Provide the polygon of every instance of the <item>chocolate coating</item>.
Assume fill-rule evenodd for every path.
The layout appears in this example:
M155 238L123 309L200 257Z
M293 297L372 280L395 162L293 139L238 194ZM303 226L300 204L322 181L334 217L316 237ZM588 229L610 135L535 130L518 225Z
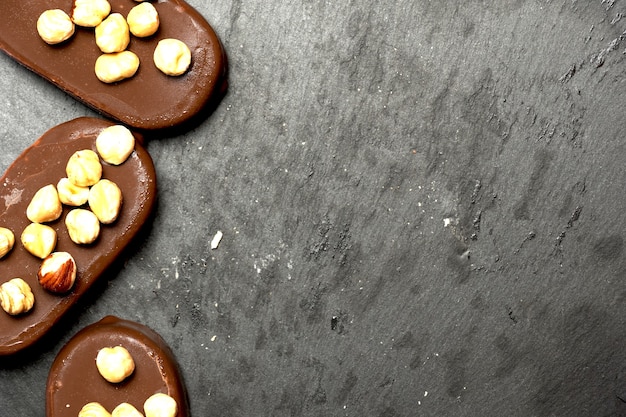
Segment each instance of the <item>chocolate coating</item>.
M213 100L225 86L226 59L221 43L213 29L198 12L182 0L161 0L154 3L160 17L160 29L149 38L132 37L128 49L137 54L140 60L140 67L134 77L114 84L106 84L97 79L94 69L96 59L101 53L96 44L93 29L77 27L74 36L69 40L54 46L48 45L39 37L36 26L37 19L44 10L59 8L71 15L73 0L1 0L0 7L0 49L20 63L102 114L139 130L152 130L176 127L191 122L213 104ZM153 53L158 41L165 38L175 38L185 42L192 52L191 68L183 76L171 77L160 72L153 63ZM110 0L113 12L118 12L125 16L132 7L139 4L132 0Z
M77 278L73 288L68 294L58 295L47 292L38 284L37 273L42 261L26 251L20 241L20 236L24 228L30 223L26 216L26 209L34 193L43 186L53 183L66 176L65 167L69 158L75 151L83 149L95 149L95 139L102 129L113 124L105 120L93 118L79 118L57 126L47 132L15 160L0 180L0 225L12 230L16 238L15 246L9 254L0 260L0 280L4 282L14 277L20 277L30 285L35 297L35 303L31 312L18 316L10 316L0 309L0 355L12 354L31 345L41 338L102 275L115 261L138 233L149 217L154 205L156 190L156 175L152 159L141 144L142 136L136 135L135 149L127 161L117 167L103 163L103 177L113 181L122 189L123 201L121 214L114 224L102 226L99 238L92 245L80 246L71 241L64 223L64 218L70 208L65 206L61 218L49 224L57 231L58 241L55 251L66 251L72 254L77 264Z
M143 404L147 398L156 393L165 393L175 399L178 405L178 417L185 417L189 416L187 395L178 365L170 349L160 335L144 325L112 316L108 316L97 322L88 326L76 334L59 352L50 369L46 389L46 417L75 417L83 406L90 402L98 402L110 412L123 401L129 403L143 413ZM124 346L134 359L135 369L132 375L119 384L108 383L99 373L95 361L98 351L103 347Z

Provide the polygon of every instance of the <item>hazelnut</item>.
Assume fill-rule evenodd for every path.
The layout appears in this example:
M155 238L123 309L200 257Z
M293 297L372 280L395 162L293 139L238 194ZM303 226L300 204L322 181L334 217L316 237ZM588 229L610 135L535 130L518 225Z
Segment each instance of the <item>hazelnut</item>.
M65 223L71 240L77 244L91 244L98 238L100 231L100 224L96 215L92 211L85 209L77 208L70 211L65 218Z
M96 139L96 148L101 158L106 162L113 165L120 165L127 160L134 150L135 142L135 138L129 129L121 125L113 125L102 130Z
M0 305L9 315L16 315L28 312L34 306L34 296L29 285L22 278L14 278L9 281L4 283L0 287Z
M88 202L91 210L102 224L111 224L116 220L119 214L122 203L122 193L119 187L112 181L106 179L102 179L92 187L89 192Z
M26 211L27 217L31 222L38 223L42 223L51 222L58 219L62 213L62 205L55 186L50 184L43 187L36 192L28 206Z
M158 13L155 7L150 2L145 2L133 7L129 12L127 16L127 20L130 31L134 36L141 37L147 37L153 35L158 30L160 21Z
M167 38L158 42L153 55L154 62L158 69L167 75L174 76L179 76L186 72L190 65L191 61L191 53L189 47L183 42L177 39Z
M21 235L21 242L26 250L33 255L42 259L46 258L55 248L57 240L57 235L55 230L49 226L37 223L30 223L23 231Z
M110 3L106 0L75 0L72 15L72 19L76 25L86 27L96 27L108 16L111 10Z
M78 413L78 417L111 417L111 415L100 403L96 402L91 402L84 405Z
M95 68L95 72L98 79L105 83L114 83L134 76L139 67L139 59L136 54L130 51L123 51L121 52L101 55L96 59Z
M99 372L106 381L113 383L117 383L121 382L128 377L134 372L135 366L134 361L127 349L122 346L116 346L112 347L106 347L99 350L96 359L96 365Z
M132 405L128 403L120 403L112 412L112 417L143 417L143 415Z
M77 270L75 261L69 253L65 252L54 252L44 259L38 272L38 280L42 287L47 290L54 293L67 293L73 286L76 278Z
M92 186L100 180L102 173L102 167L97 153L88 149L76 151L69 159L66 166L66 171L67 177L71 183L77 186L86 187Z
M168 395L163 393L158 393L149 397L144 404L144 412L146 417L175 417L177 414L177 403L175 399Z
M103 53L123 52L127 47L130 41L130 36L129 27L124 17L119 13L112 13L95 28L95 39L98 46Z
M37 21L37 30L41 38L48 44L53 45L63 42L71 37L75 31L75 26L71 19L63 10L57 9L51 9L43 12L39 17Z
M73 206L77 207L86 204L88 199L89 193L89 187L84 187L75 185L67 178L62 178L57 184L57 190L59 199L61 203L69 206Z
M13 232L9 229L0 226L0 258L2 258L8 254L12 249L14 245L15 241L15 237Z

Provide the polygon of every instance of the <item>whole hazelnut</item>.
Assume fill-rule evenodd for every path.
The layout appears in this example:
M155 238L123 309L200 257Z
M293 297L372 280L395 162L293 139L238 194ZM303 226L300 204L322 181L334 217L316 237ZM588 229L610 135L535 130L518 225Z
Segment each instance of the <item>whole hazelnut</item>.
M67 252L54 252L45 258L42 263L38 272L38 279L43 288L54 293L67 293L74 285L77 273L77 268L74 258Z

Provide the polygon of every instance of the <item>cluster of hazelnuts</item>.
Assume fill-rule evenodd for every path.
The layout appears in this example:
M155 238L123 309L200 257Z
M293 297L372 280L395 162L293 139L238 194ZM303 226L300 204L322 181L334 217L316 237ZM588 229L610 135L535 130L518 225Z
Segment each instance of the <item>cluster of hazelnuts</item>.
M105 83L114 83L134 76L139 67L140 61L135 53L127 49L131 34L142 39L154 35L158 30L160 23L158 12L152 3L142 1L130 10L126 17L119 13L111 13L111 6L107 0L75 0L71 16L61 9L50 9L43 12L37 20L37 28L39 35L47 44L54 45L67 41L74 35L76 26L87 28L95 28L95 41L102 53L95 61L95 73L99 80ZM168 76L177 76L184 74L191 64L191 51L184 42L173 38L166 38L159 41L154 51L153 58L155 66Z
M57 242L57 231L48 224L60 219L65 205L70 208L64 222L70 239L77 245L88 245L95 242L100 233L101 225L109 225L116 221L120 213L123 198L121 190L113 181L102 177L102 165L100 160L112 166L120 165L128 159L134 150L135 138L127 127L120 125L114 125L101 130L95 140L96 151L85 149L74 152L66 164L66 177L61 178L56 184L49 184L42 187L33 195L26 211L26 216L31 223L25 227L20 236L20 241L24 248L35 257L42 259L37 275L39 284L50 293L63 294L69 292L74 285L77 275L77 265L71 254L63 251L54 252ZM28 283L19 276L0 285L0 307L10 315L15 316L29 312L32 308L35 301L33 292ZM7 255L13 248L16 239L14 233L8 228L0 227L0 259Z
M101 404L96 401L85 404L79 412L77 417L174 417L177 415L178 407L176 400L167 394L163 393L156 393L147 398L143 405L144 415L131 404L126 402L121 403L114 408L111 413ZM98 352L95 360L98 371L103 378L110 383L117 384L122 382L132 375L135 369L135 365L134 360L130 352L124 346L118 345L114 346L101 348Z

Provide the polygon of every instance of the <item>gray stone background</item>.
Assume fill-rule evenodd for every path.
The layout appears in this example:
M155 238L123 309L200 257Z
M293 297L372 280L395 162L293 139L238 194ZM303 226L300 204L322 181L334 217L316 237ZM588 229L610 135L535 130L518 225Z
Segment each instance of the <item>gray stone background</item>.
M158 331L172 347L183 371L193 416L626 416L626 294L624 244L626 33L626 0L314 1L190 1L214 27L224 43L230 60L229 91L213 114L193 131L148 142L160 179L158 207L145 241L30 354L0 361L0 415L43 416L46 374L60 347L81 328L109 314L141 322ZM48 128L92 111L2 55L0 59L0 169L4 169ZM225 234L219 247L211 251L209 243L218 230Z

